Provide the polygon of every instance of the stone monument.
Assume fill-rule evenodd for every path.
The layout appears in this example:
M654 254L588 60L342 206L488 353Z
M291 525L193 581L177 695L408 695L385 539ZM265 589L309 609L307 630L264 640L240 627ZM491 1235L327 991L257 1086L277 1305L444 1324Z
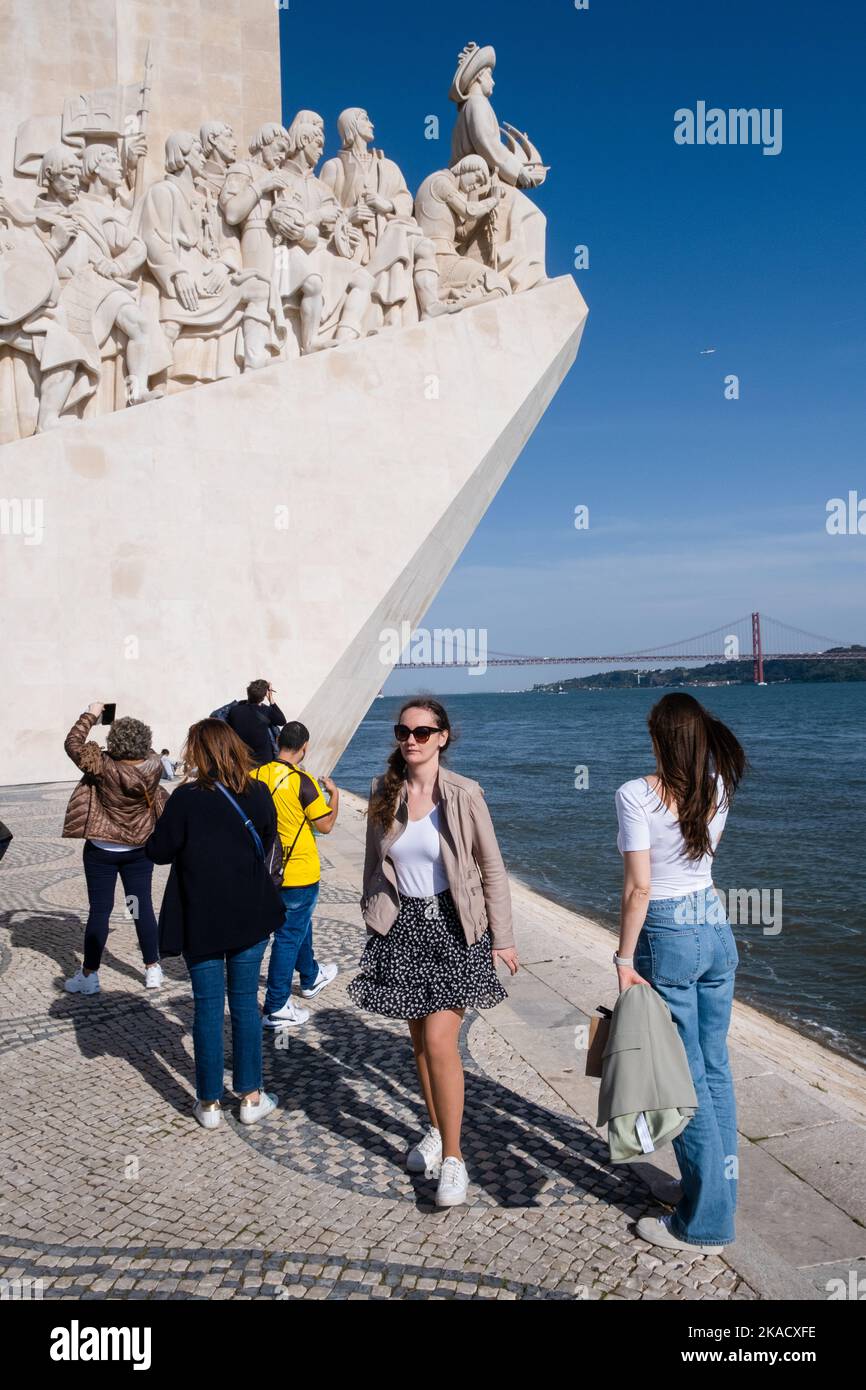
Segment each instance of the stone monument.
M374 126L363 107L347 107L336 118L339 152L323 163L327 122L315 111L255 122L242 158L237 135L247 107L176 104L186 124L155 120L161 84L152 42L127 50L140 75L119 64L112 85L65 94L48 117L20 112L0 201L0 545L5 639L2 783L68 777L60 740L74 715L93 698L112 700L152 724L158 742L177 750L188 724L233 696L262 671L275 680L283 707L311 725L316 769L330 771L388 672L379 640L381 628L420 620L575 357L587 309L571 279L547 280L544 216L531 197L548 173L529 137L498 121L491 105L495 50L470 43L459 55L450 94L457 106L450 164L429 174L413 196L397 163L373 147ZM215 23L243 25L233 0L212 6ZM163 133L161 169L154 168L153 130Z

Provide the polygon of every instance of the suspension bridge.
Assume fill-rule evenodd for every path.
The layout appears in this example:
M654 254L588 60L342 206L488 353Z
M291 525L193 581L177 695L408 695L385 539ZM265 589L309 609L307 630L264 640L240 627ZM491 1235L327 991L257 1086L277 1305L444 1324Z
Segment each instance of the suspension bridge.
M850 651L850 643L798 629L757 611L709 631L654 647L613 654L526 655L491 651L482 656L476 649L470 652L465 629L434 629L432 644L434 655L430 658L396 663L395 670L423 667L449 668L479 666L529 666L594 664L656 665L660 662L713 662L752 660L755 684L764 684L764 661L770 659L791 659L801 661L841 661L866 658L866 650Z

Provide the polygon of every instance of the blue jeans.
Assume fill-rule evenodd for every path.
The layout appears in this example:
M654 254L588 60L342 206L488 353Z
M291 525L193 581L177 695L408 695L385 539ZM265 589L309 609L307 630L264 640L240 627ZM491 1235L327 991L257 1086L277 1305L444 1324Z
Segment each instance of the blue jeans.
M125 898L134 900L131 908L144 965L159 962L158 933L151 897L153 862L147 859L143 847L132 847L127 851L107 851L86 841L83 850L83 865L88 894L89 910L84 939L84 969L95 971L99 969L109 930L109 919L113 909L118 875L121 879Z
M734 1218L737 1196L737 1134L735 1100L726 1042L732 1007L735 971L739 961L735 940L717 893L710 887L676 899L652 900L635 951L635 968L666 1001L685 1048L698 1101L698 1111L672 1143L681 1171L683 1195L670 1220L670 1230L679 1239L697 1244L727 1244L734 1240Z
M242 1095L255 1091L262 1086L262 1043L261 1020L258 1007L258 982L267 938L250 947L198 958L185 957L194 995L194 1021L193 1034L197 1099L206 1102L221 1100L224 1087L224 1017L227 976L229 1008L232 1026L233 1090Z
M319 892L319 882L308 886L281 888L281 894L285 908L285 920L274 933L269 965L267 987L264 1009L265 1015L277 1012L285 1006L291 995L294 971L298 970L302 988L311 988L318 976L319 968L314 955L312 943L312 916Z

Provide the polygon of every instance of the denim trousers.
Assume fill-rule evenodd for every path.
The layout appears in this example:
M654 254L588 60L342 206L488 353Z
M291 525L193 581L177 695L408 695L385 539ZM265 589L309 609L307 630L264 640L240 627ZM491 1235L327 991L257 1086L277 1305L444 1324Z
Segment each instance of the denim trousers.
M159 962L158 933L151 897L153 864L146 856L142 847L132 847L127 851L110 851L102 849L86 841L83 852L83 865L88 894L89 912L85 930L83 967L94 972L99 969L109 930L109 920L113 909L118 875L121 879L125 898L133 900L131 908L143 960L146 965Z
M672 1143L681 1171L683 1195L672 1216L669 1228L678 1239L697 1244L728 1244L734 1240L737 1193L737 1134L735 1100L726 1042L733 1000L735 971L739 961L735 940L720 899L712 887L677 898L650 901L646 921L635 950L634 967L666 1001L685 1048L698 1102L697 1112Z
M295 968L299 972L301 988L311 988L318 976L319 968L314 955L312 941L312 918L319 891L319 882L301 887L285 887L280 890L285 909L285 919L273 935L264 1008L265 1014L272 1014L282 1009L290 998Z
M233 1086L235 1092L242 1095L258 1090L262 1084L262 1027L258 1004L258 982L267 939L249 947L203 957L185 957L194 995L194 1019L193 1034L197 1100L208 1102L221 1100L224 1087L224 1023L226 982L232 1031Z

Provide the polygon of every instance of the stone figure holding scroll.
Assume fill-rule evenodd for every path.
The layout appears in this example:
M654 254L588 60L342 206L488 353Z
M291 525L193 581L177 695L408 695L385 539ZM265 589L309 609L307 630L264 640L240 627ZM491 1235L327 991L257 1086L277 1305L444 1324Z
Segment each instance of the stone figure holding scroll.
M373 307L377 314L376 327L412 323L438 302L438 273L434 246L422 233L413 215L413 200L399 166L380 150L367 148L374 137L374 127L365 109L357 107L345 109L338 118L341 152L323 165L320 175L362 236L354 258L373 276Z

